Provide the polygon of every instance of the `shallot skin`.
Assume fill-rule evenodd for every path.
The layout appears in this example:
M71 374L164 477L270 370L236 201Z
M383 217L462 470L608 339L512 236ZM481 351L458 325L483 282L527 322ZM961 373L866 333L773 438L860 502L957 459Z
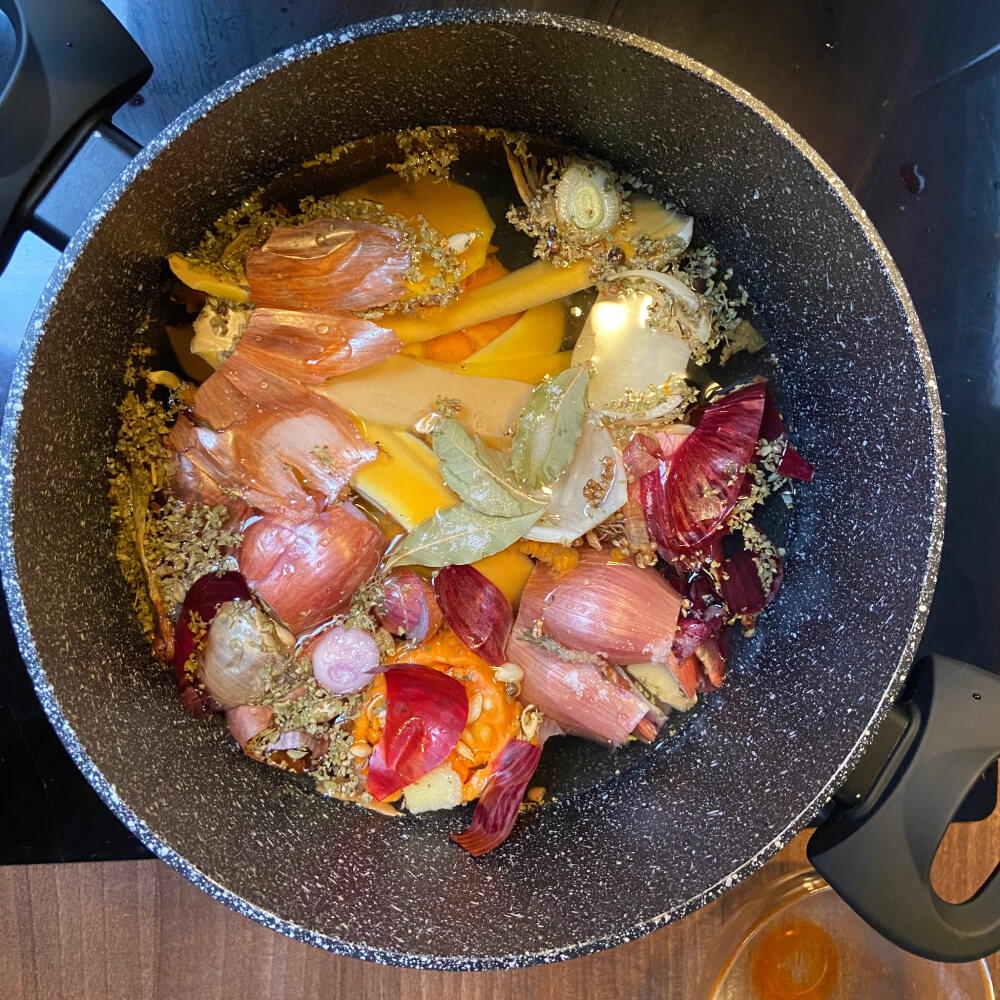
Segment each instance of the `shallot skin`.
M267 514L246 528L237 561L251 588L268 604L294 635L302 637L347 608L354 593L375 571L385 548L384 535L351 504L345 501L308 520L299 520L278 514Z
M431 638L440 628L444 620L431 584L412 570L403 569L392 572L384 582L381 603L377 611L380 624L394 635L421 642Z
M654 569L638 567L631 563L613 563L608 552L582 550L578 565L556 579L543 564L536 566L521 600L537 610L537 616L545 633L567 648L605 657L610 663L624 665L637 662L665 659L673 643L681 597Z
M272 622L251 601L236 600L220 605L198 654L198 675L206 689L223 709L230 709L257 699L264 691L266 678L276 675L289 657L290 648L280 637Z

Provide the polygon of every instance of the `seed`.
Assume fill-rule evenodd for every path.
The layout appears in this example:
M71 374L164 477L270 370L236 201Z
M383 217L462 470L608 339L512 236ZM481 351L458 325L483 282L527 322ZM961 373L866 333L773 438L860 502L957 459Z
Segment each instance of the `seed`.
M496 668L494 675L498 682L507 682L518 683L523 680L524 674L522 668L516 664L511 662L507 662Z
M362 759L366 758L372 753L372 748L365 740L360 740L353 743L350 748L350 753L355 757Z
M460 740L456 746L456 749L460 755L468 759L474 759L475 755L474 751L471 748L464 740Z
M482 696L479 692L475 692L469 700L469 708L467 720L467 724L471 724L478 719L482 712L484 707L484 701Z
M520 695L521 691L521 687L520 683L510 682L506 684L507 694L511 697L517 699Z
M527 795L528 800L539 805L543 799L545 794L545 788L541 786L535 786L528 790Z
M540 723L540 711L533 705L527 705L522 713L520 721L523 733L526 739L531 739L536 733Z
M493 701L487 695L482 701L482 710L488 713L493 711L495 707Z
M492 730L490 726L483 724L477 727L475 731L476 739L477 743L487 749L492 745Z

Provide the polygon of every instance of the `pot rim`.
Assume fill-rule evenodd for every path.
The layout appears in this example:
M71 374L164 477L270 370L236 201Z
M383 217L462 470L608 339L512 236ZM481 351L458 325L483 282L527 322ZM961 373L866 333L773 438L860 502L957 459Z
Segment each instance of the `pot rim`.
M76 765L120 821L151 851L208 894L239 913L292 938L359 959L414 968L464 970L517 968L583 956L639 938L706 904L756 870L803 829L829 799L867 747L905 681L929 614L943 543L946 482L944 431L940 399L929 350L911 299L895 263L862 206L816 150L786 122L740 86L693 58L642 36L590 20L563 15L522 10L457 8L393 15L352 25L296 44L247 69L198 100L153 138L121 172L86 216L57 263L36 306L17 356L0 431L0 572L19 649L46 714ZM934 514L916 612L888 686L855 744L805 808L791 818L782 831L724 878L666 911L609 933L542 951L487 957L425 955L352 943L307 928L240 897L179 855L127 805L90 757L63 714L35 647L18 579L14 547L14 517L11 503L15 447L26 385L55 300L89 238L132 183L189 126L257 82L291 64L368 37L423 27L514 24L588 35L642 51L687 71L746 107L797 150L828 185L858 226L899 299L922 369L931 418L934 455Z

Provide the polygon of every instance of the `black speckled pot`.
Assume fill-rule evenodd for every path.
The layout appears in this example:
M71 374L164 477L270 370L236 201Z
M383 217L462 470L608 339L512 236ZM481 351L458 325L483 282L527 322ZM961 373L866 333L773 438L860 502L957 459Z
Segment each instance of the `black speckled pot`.
M939 405L924 339L897 271L860 207L815 153L781 121L737 87L678 53L603 26L542 15L466 11L383 20L296 47L243 74L193 107L140 154L85 221L48 285L21 353L3 427L3 566L9 603L23 654L49 716L76 762L118 816L153 850L208 892L242 913L299 939L357 957L426 967L485 968L553 961L614 945L685 915L754 870L816 814L858 755L899 688L923 625L939 552L945 490ZM465 820L457 814L393 821L308 794L280 774L245 760L218 724L197 722L182 713L171 677L154 665L135 625L110 546L105 478L124 359L137 325L160 286L166 252L192 244L214 217L284 168L348 138L439 122L497 125L543 134L628 166L696 217L760 305L760 325L782 364L785 410L818 471L812 487L802 490L789 527L787 585L720 692L705 699L681 731L597 783L585 782L534 813L504 848L477 862L448 841Z

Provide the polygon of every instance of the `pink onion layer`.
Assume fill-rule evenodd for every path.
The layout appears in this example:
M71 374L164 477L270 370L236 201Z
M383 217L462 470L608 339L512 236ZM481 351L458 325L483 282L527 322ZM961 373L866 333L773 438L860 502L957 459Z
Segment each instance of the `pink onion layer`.
M513 623L513 613L509 600L495 584L471 565L453 565L442 568L434 578L434 592L447 624L470 650L492 665L498 666L506 662L505 649Z
M315 313L258 307L252 314L248 325L235 350L235 354L265 370L309 384L318 384L331 377L353 371L389 357L400 350L402 343L391 330L360 318L347 311Z
M406 272L410 265L410 256L397 230L365 222L331 219L315 220L301 225L276 227L260 250L252 251L247 257L246 272L253 300L259 306L319 312L334 310L362 310L382 305L400 297L407 290Z
M276 514L265 515L247 527L237 557L240 568L250 585L267 603L296 636L309 632L345 609L357 588L368 579L377 567L385 546L384 535L348 501L307 520L299 520Z
M382 736L370 758L366 787L374 798L381 801L419 779L445 761L460 739L468 717L469 705L465 688L459 681L441 672L419 665L402 664L394 666L385 673L387 710Z
M640 568L631 563L610 563L610 552L583 549L576 568L556 577L542 564L536 565L522 597L522 609L525 602L534 609L545 633L567 648L600 655L616 665L664 661L673 643L681 597L653 568Z
M404 569L391 573L384 584L382 601L378 614L380 623L395 636L403 636L421 643L437 632L444 620L430 583L413 571Z
M361 629L336 626L320 634L308 645L308 652L314 677L321 686L335 694L349 694L358 692L369 683L374 676L385 668L381 665L379 650L374 638L367 632Z
M479 857L501 844L509 835L515 823L521 803L528 785L537 767L542 746L519 740L508 740L493 762L488 782L476 805L471 823L464 833L452 835L452 839L474 857Z
M506 651L508 660L520 666L524 673L521 701L535 705L565 732L608 744L623 744L647 714L647 705L632 692L628 691L611 681L604 673L604 665L597 656L592 660L566 659L522 636L531 628L531 618L526 621L520 612Z

